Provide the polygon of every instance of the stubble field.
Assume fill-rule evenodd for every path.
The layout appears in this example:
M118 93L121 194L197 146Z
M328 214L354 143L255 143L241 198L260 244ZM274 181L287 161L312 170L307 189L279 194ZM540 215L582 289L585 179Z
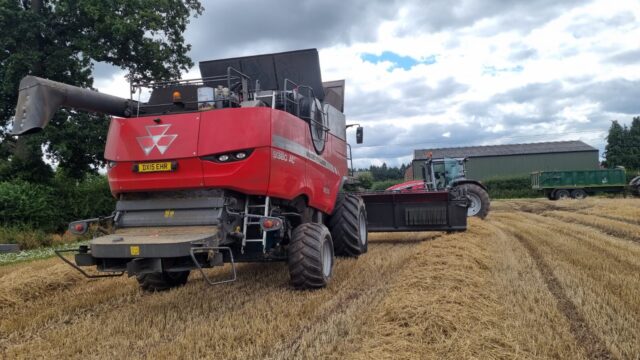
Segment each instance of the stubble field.
M338 259L332 283L326 290L299 293L289 288L286 264L247 264L238 266L238 282L211 288L194 272L186 286L169 292L152 294L140 292L134 279L86 280L55 258L0 266L0 358L268 358L272 359L311 358L420 358L559 358L568 359L601 358L640 359L640 199L589 199L582 201L515 200L494 202L487 220L471 219L468 232L455 234L429 233L371 234L369 252L358 259ZM223 270L212 270L209 274L223 276Z

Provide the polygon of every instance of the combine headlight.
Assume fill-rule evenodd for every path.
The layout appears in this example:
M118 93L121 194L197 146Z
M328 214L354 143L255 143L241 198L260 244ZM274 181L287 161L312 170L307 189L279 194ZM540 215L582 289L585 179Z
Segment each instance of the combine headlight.
M253 149L244 149L242 150L237 150L232 152L215 154L203 156L200 159L207 161L210 161L218 163L228 163L245 160L251 155Z

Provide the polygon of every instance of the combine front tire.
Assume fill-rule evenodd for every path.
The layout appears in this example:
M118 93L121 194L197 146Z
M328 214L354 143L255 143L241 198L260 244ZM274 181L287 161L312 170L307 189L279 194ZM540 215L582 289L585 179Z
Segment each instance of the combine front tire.
M459 185L466 189L467 197L469 198L470 204L467 210L467 216L470 217L475 216L484 219L487 215L489 211L490 207L490 201L488 193L481 187L475 184L463 184Z
M334 259L334 253L331 235L327 227L321 224L313 223L305 223L300 225L293 230L291 241L288 250L288 263L291 280L293 287L300 290L321 288L326 286L331 276Z
M182 271L178 272L171 272L153 273L137 275L136 278L140 286L143 290L153 292L160 291L164 291L174 287L183 286L187 281L190 271Z
M335 253L337 256L356 257L368 251L368 236L366 218L366 211L364 201L360 197L349 194L339 194L336 203L334 212L328 222L334 244Z

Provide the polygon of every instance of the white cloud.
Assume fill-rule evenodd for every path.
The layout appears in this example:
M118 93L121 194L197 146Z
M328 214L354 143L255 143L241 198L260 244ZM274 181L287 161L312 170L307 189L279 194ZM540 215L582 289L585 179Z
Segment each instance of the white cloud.
M282 11L278 8L260 7L259 15L248 5L243 11L250 19L261 18L262 22L248 22L244 37L233 36L234 43L212 45L212 39L202 36L205 25L210 33L223 33L231 21L219 18L223 4L205 1L206 13L187 31L187 41L193 42L194 54L209 58L193 58L195 62L223 56L245 55L260 51L273 52L305 47L319 47L323 80L346 79L345 111L349 123L360 123L373 132L365 130L365 145L354 145L355 164L360 167L384 162L395 164L409 161L414 148L440 146L460 146L509 142L527 142L580 139L602 149L610 120L617 119L625 123L640 112L640 103L631 99L640 92L640 61L636 61L640 35L640 2L628 0L580 2L539 0L527 2L482 1L430 1L427 6L420 1L376 2L376 10L366 11L366 17L356 18L347 14L355 14L371 2L355 5L332 2L332 11L322 11L322 16L317 16L320 8L309 6L310 12L297 14L312 30L297 28L287 29L271 22L268 11ZM120 96L129 92L122 72L97 79L95 85L101 91ZM363 54L381 55L384 51L414 58L418 64L408 69L396 66L388 61L367 62L362 59ZM197 77L199 73L196 67L184 77ZM421 63L427 59L436 59L434 64Z

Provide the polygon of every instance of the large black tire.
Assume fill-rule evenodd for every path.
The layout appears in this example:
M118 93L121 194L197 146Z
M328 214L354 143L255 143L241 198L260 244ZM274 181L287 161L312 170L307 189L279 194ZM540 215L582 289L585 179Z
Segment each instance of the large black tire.
M554 198L557 200L565 200L570 198L571 196L570 190L566 189L559 189L555 191Z
M360 197L350 194L339 194L334 211L328 222L329 227L334 245L334 251L337 256L356 257L368 251L368 235L366 219L366 211L364 201Z
M288 248L288 263L292 286L299 290L323 288L327 285L332 273L334 258L333 246L330 232L325 225L314 223L305 223L297 227L293 230L290 244Z
M465 189L468 197L471 202L470 207L469 205L467 216L471 217L475 216L484 219L489 212L490 208L490 199L487 191L478 185L468 183L459 185L461 187Z
M635 196L636 196L640 197L640 176L636 176L630 181L629 185L631 193Z
M585 190L583 189L575 189L571 191L571 198L576 199L583 199L587 197L587 194Z
M175 287L183 286L187 282L190 271L182 271L178 272L166 272L137 275L136 278L140 286L143 290L152 292L168 290Z

